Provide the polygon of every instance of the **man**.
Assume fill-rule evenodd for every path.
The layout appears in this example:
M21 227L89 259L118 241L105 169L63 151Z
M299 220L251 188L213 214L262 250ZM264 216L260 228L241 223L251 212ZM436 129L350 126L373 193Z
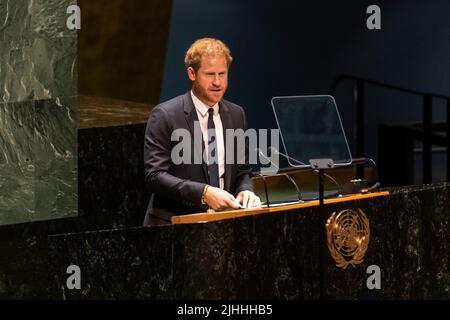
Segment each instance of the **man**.
M227 149L225 129L246 129L245 113L241 107L223 99L228 83L228 71L232 58L229 50L222 41L210 38L203 38L194 42L186 53L185 62L188 76L192 83L192 89L188 92L155 107L149 118L146 131L144 149L145 175L146 183L152 193L148 207L144 225L153 225L168 224L172 215L202 212L209 208L215 210L246 208L258 205L260 200L253 192L253 185L249 176L250 170L248 163L238 163L235 158L232 164L224 160ZM203 136L199 139L191 138L187 144L193 149L190 163L174 163L172 151L178 141L171 141L173 131L185 129L194 137L195 131ZM199 152L203 155L201 163L193 161L195 152ZM240 148L245 148L245 157L248 162L248 148L244 146L234 146L234 151Z

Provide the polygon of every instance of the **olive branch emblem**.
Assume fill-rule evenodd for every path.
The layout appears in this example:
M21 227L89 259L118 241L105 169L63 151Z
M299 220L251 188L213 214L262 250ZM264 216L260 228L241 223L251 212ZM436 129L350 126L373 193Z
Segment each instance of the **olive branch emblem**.
M356 264L362 263L370 238L370 227L368 218L362 210L355 211L350 209L346 209L338 213L334 212L332 214L328 219L326 224L327 236L327 243L330 254L335 261L337 267L345 269L350 263L354 268Z

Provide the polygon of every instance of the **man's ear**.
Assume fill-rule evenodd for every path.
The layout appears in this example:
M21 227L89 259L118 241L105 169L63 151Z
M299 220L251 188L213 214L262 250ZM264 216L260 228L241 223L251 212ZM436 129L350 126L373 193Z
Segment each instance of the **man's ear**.
M188 67L187 69L187 73L189 78L191 81L195 81L196 77L196 75L195 71L192 67Z

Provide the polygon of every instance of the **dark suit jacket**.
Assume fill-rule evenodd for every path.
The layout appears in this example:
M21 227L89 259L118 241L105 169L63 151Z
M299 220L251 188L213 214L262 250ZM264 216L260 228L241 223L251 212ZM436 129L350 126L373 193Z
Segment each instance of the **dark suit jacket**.
M193 103L190 91L156 106L153 110L148 120L145 137L144 150L145 180L152 195L148 207L144 225L151 224L148 218L155 217L170 222L170 217L175 214L186 214L205 211L206 207L201 205L201 199L204 188L209 180L206 163L194 164L194 153L201 157L204 149L203 138L194 146L194 125L199 126L195 129L201 134L197 113ZM234 160L233 164L225 164L224 183L224 189L235 196L243 190L253 190L253 185L249 175L251 170L248 164L248 144L245 145L246 164L236 164L237 146L235 142ZM225 154L231 150L227 149L225 129L241 129L246 130L246 122L244 110L239 106L223 99L219 104L219 110L224 132ZM181 164L175 165L171 160L172 148L180 142L171 140L172 131L179 128L187 129L191 135L191 164Z

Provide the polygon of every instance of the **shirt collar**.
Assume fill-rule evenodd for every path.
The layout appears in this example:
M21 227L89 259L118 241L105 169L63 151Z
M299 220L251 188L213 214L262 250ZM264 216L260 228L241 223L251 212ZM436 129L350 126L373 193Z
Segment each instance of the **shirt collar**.
M191 95L194 105L197 110L202 116L203 117L207 116L208 111L210 107L205 104L199 99L196 97L192 90L191 91ZM218 114L219 110L219 104L217 103L212 106L214 112L215 117Z

